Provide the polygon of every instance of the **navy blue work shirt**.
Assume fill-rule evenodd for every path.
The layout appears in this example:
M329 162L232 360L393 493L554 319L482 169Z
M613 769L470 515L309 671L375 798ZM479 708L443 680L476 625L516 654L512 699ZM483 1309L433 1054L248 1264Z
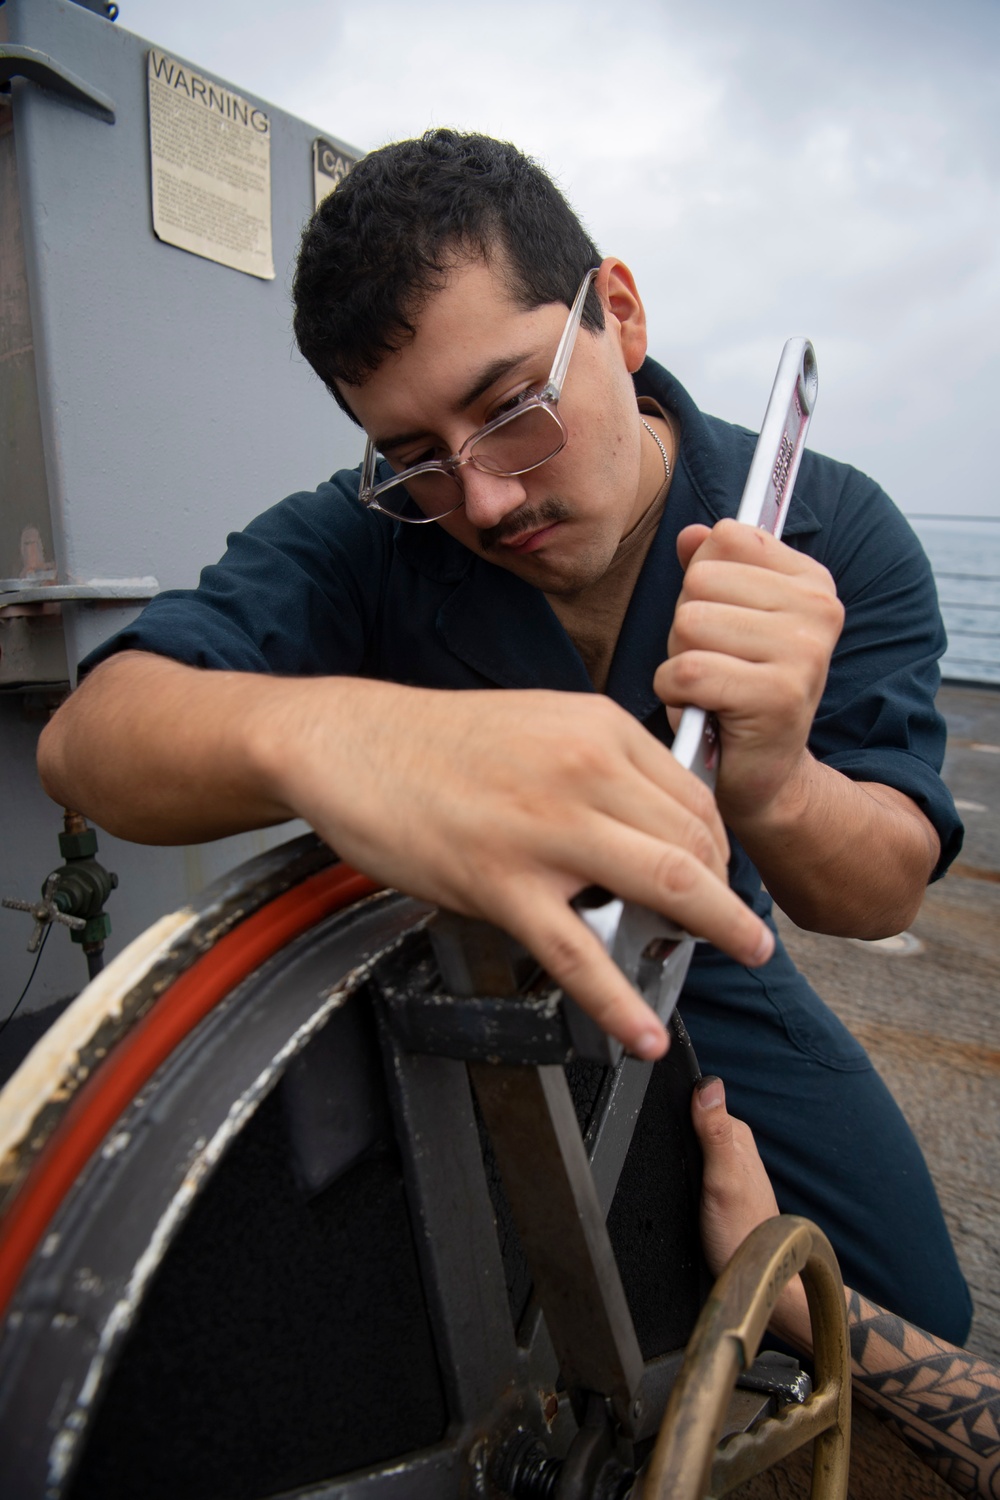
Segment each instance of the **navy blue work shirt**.
M341 471L314 492L293 494L229 537L224 558L203 570L197 589L167 591L151 601L139 619L88 656L81 671L123 649L148 650L196 667L299 676L343 674L443 689L530 688L594 691L582 660L541 592L506 570L480 559L437 527L404 525L359 504L359 471ZM929 563L905 519L875 482L855 469L805 451L783 537L788 544L827 566L847 614L808 743L815 757L852 778L893 786L913 799L939 832L943 852L933 877L942 874L961 846L962 829L951 797L939 777L947 735L934 703L945 639ZM678 418L682 439L667 506L634 590L611 666L605 692L667 744L671 738L664 708L652 690L653 675L662 660L682 579L675 539L684 526L735 515L754 448L755 434L703 414L669 373L648 358L634 379L638 396L651 396ZM749 857L734 843L730 872L733 887L763 913L771 906Z

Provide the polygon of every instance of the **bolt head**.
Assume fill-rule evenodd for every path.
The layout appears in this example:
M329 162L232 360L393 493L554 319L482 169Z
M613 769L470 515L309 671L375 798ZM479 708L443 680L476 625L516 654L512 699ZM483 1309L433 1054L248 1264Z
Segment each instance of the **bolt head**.
M64 859L71 859L92 858L97 852L98 847L96 831L89 828L80 833L60 833L59 838L59 847Z

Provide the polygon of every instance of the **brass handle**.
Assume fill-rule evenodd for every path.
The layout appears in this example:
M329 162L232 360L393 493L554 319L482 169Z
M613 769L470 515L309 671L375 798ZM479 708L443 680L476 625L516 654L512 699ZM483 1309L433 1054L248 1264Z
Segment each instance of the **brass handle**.
M784 1215L762 1224L748 1237L713 1288L687 1348L684 1364L670 1397L655 1448L634 1492L644 1500L694 1500L722 1496L805 1443L813 1441L812 1500L847 1500L850 1437L850 1362L842 1278L832 1247L823 1233L807 1219ZM787 1408L716 1448L737 1376L753 1362L776 1299L789 1281L801 1273L806 1291L814 1340L815 1388L804 1404Z

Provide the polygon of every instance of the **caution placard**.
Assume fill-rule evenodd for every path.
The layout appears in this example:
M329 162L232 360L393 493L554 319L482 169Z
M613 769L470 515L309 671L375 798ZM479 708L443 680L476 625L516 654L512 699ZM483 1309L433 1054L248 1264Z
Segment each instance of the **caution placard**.
M227 266L268 280L274 277L272 237L269 116L256 105L152 48L148 54L148 88L152 178L152 211L154 232L160 240Z
M358 157L321 138L316 138L313 143L314 207L318 208L319 204L332 192L337 188L358 161Z

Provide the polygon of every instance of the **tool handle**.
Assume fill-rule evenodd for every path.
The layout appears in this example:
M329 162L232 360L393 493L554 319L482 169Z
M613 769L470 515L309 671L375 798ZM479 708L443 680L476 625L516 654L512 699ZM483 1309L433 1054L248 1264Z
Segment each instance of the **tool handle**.
M787 514L818 389L817 365L813 347L806 338L794 338L787 341L783 350L737 514L737 521L760 527L780 539Z
M805 338L791 338L785 343L736 517L739 522L756 526L780 538L785 522L818 389L817 363L812 344ZM718 730L712 715L700 708L686 707L683 712L672 748L676 760L714 790L719 754Z

